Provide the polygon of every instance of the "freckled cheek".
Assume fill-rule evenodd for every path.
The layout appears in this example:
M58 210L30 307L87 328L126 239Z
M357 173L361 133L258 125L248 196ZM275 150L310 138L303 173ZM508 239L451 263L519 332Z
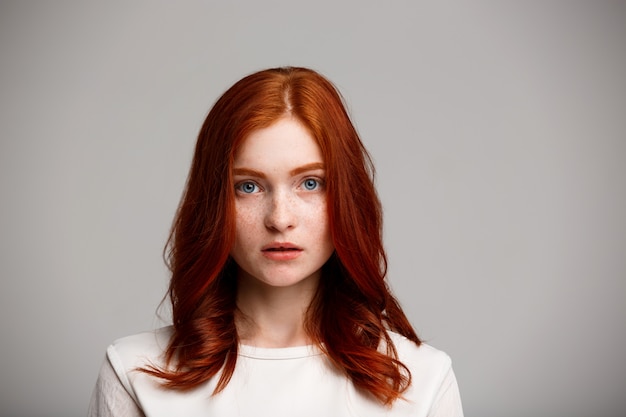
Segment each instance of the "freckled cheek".
M306 222L309 235L316 237L316 243L320 246L327 245L331 240L331 236L329 223L325 201L309 207L305 217L307 220Z
M262 219L259 218L258 210L252 210L247 206L236 208L236 214L235 218L236 222L236 240L235 245L241 247L254 242L259 233L259 225L263 226Z

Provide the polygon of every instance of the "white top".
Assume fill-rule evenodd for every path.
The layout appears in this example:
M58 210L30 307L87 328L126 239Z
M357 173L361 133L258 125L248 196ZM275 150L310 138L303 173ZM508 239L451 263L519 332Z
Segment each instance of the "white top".
M419 347L407 339L395 333L390 333L401 360L411 371L412 383L402 399L396 400L391 407L387 407L358 391L348 379L329 363L325 355L313 346L278 348L260 348L240 345L235 371L231 380L223 391L213 397L212 393L218 378L213 378L195 389L183 392L162 387L157 379L134 369L151 363L160 367L163 363L163 355L172 331L171 326L154 331L138 334L117 340L109 347L90 403L88 415L102 417L117 416L132 417L185 416L269 416L274 417L371 416L462 417L463 413L456 379L452 370L450 358L444 353L424 343Z

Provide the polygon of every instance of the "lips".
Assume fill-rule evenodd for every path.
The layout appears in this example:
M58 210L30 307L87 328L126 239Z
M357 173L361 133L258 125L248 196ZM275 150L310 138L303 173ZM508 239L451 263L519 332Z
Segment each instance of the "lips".
M286 242L273 242L267 245L265 245L262 249L262 251L300 251L303 249L298 246L292 243Z
M273 242L269 244L264 246L261 250L264 256L272 260L284 261L285 260L291 260L296 258L302 253L303 249L296 245L288 242Z

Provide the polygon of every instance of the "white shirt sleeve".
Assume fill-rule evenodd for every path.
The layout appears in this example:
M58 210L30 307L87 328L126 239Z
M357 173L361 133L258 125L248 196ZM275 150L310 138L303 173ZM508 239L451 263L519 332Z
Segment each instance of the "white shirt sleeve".
M463 417L462 405L457 381L452 368L450 368L441 385L428 416L429 417Z
M115 372L108 358L106 358L101 368L90 402L88 412L88 417L145 417L145 415L124 387L118 376Z

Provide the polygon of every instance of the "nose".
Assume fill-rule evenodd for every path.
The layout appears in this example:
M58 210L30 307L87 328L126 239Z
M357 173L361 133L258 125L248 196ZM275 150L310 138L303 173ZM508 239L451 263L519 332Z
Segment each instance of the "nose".
M268 229L274 230L280 232L286 231L295 227L297 221L295 196L283 191L276 191L272 195L267 207L265 219L265 224Z

